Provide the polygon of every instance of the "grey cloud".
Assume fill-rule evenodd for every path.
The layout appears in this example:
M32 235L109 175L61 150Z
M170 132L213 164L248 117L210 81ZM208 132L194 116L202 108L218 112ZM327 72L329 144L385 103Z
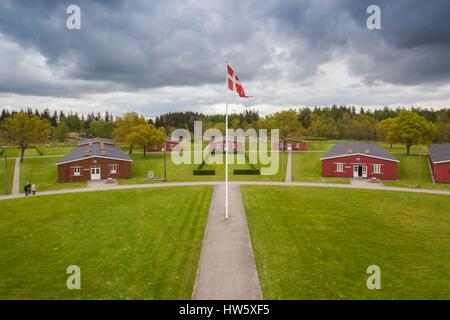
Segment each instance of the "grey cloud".
M396 84L445 83L450 79L450 32L450 20L444 16L450 11L450 1L440 0L431 2L411 1L335 1L331 0L297 1L182 1L56 1L19 1L4 1L0 6L0 33L26 50L36 50L45 57L48 68L54 72L62 81L28 81L27 75L16 75L14 81L0 80L0 91L48 95L74 95L92 91L135 90L168 86L215 84L224 81L224 63L226 59L238 64L241 78L249 81L279 79L302 83L316 74L320 64L337 59L345 61L355 76L360 77L370 85L379 81ZM65 8L72 2L82 7L82 31L65 30ZM365 28L366 7L377 2L382 8L382 31L370 31ZM18 68L11 62L9 73ZM8 53L0 52L0 59Z

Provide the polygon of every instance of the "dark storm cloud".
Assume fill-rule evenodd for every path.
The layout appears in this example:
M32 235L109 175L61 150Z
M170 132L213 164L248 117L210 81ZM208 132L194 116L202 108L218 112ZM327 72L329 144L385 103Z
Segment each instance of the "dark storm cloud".
M366 16L360 15L370 3L380 5L382 12L382 30L375 33L380 39L366 38L360 33L352 44L356 51L367 58L364 63L358 63L354 60L351 65L355 73L361 73L369 82L382 81L398 84L410 85L428 83L447 83L450 79L450 20L448 16L450 12L450 1L446 0L420 1L396 0L370 1L372 0L356 1L347 0L345 7L358 24L365 24Z
M20 56L13 60L14 50L10 49L9 72L0 72L0 91L7 92L60 95L66 95L94 91L131 90L169 86L213 84L224 81L224 60L238 63L241 78L248 80L269 80L284 77L288 81L304 81L315 74L319 65L334 59L345 61L356 75L371 83L379 81L401 84L421 84L431 82L444 82L450 79L449 31L450 19L445 18L450 9L450 1L436 0L428 3L420 1L290 1L125 1L17 1L3 1L0 5L0 32L6 40L19 45L26 52L37 52L45 58L45 63L58 80L40 80L39 70L6 78L7 74L19 69ZM82 31L68 31L65 27L65 8L71 3L80 5L82 12ZM382 31L366 30L366 7L374 3L382 7ZM8 51L0 51L0 60Z

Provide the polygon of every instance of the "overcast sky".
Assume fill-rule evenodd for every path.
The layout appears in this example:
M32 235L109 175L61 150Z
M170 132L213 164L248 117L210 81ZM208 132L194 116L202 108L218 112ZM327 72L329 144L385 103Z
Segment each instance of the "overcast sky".
M440 108L450 106L450 0L388 0L384 1L342 0L293 1L289 0L161 1L138 0L128 1L1 0L0 5L0 107L23 107L61 109L85 113L111 111L115 116L127 111L137 111L150 117L171 111L193 110L208 113L223 112L225 101L231 103L233 112L255 107L263 114L291 107L339 104L372 106L416 106ZM225 91L225 60L230 61L251 99L241 100ZM81 7L81 30L67 30L66 25L66 9L72 3ZM366 28L367 8L371 3L381 6L381 30L370 30Z

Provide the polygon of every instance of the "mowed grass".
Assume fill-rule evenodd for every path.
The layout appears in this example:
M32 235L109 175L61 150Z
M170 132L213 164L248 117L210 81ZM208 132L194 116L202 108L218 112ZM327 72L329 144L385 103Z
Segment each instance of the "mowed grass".
M213 155L214 158L222 157L222 164L210 164L205 166L204 169L209 169L211 168L216 170L216 174L212 176L195 176L192 172L200 166L197 164L177 164L172 161L170 153L166 153L167 181L172 182L195 181L220 181L225 179L225 159L223 155ZM128 179L123 179L118 182L121 184L134 184L149 183L147 176L147 171L153 171L156 182L164 178L164 157L163 153L148 153L146 157L141 154L131 154L133 160L132 167L132 178ZM247 169L251 168L249 164L229 164L229 176L230 180L257 180L280 181L282 178L281 161L284 161L284 171L286 168L287 154L282 160L281 156L278 164L275 168L275 174L271 175L233 175L233 169ZM234 155L229 155L229 161L232 162ZM262 167L261 163L257 162L256 167Z
M194 283L212 190L209 186L196 187L182 187L105 191L36 197L2 201L0 237L0 299L190 299ZM78 265L81 270L81 290L68 290L66 286L66 268L71 265Z
M241 188L264 299L450 299L450 214L450 197L442 195L422 194L383 191L322 188L259 186L242 186ZM378 265L381 269L381 290L369 290L366 286L368 275L366 271L369 265Z
M400 162L397 169L398 179L397 181L383 181L384 185L390 186L414 188L441 189L446 190L450 190L450 184L433 184L428 162L428 156L415 154L408 155L404 154L394 154Z
M339 183L346 184L350 183L350 180L345 178L336 178L322 177L322 163L320 159L324 153L318 152L292 152L292 175L293 181L306 182L318 182Z
M11 192L13 176L14 176L14 171L15 159L8 159L7 162L7 166L8 168L6 170L6 163L4 159L0 157L0 195L5 195L6 193L6 177L8 177L8 193L10 194ZM7 170L8 172L5 171Z
M57 168L56 163L58 158L49 158L43 157L41 158L26 158L22 164L21 162L20 183L20 192L23 193L23 187L26 182L35 183L37 192L41 191L61 189L65 189L85 187L87 182L79 182L57 183Z
M56 147L46 146L38 146L39 151L42 152L42 155L38 152L36 148L32 147L26 149L24 155L26 157L52 156L60 156L64 155L72 150L75 146L60 146ZM20 157L21 152L19 148L7 148L8 152L8 157Z

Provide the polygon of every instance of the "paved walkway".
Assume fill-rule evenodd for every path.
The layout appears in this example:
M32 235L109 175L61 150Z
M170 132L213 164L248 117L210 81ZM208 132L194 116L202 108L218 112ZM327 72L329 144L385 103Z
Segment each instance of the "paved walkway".
M15 160L14 172L12 188L11 193L13 195L19 195L20 193L20 157L17 157Z
M111 183L106 183L106 182L102 180L103 181L88 181L86 187L92 190L105 190L110 189L118 185L117 181L115 181Z
M229 220L224 220L225 208L225 184L215 185L202 247L201 255L192 297L194 299L238 300L262 299L262 296L245 214L240 193L240 188L238 184L230 184L229 191L229 209L230 215Z
M380 190L404 192L421 193L446 195L450 195L450 190L425 189L396 187L385 186L381 184L368 184L364 186L348 184L325 183L307 182L286 182L282 181L278 182L274 181L232 181L229 185L248 185L299 186L314 187L337 188L362 189ZM142 184L111 186L108 190L138 189L145 188L165 187L188 186L211 185L213 186L223 184L223 181L206 181L204 182L169 182ZM78 188L73 189L66 189L47 191L38 192L37 196L71 193L92 192L100 191L105 189ZM0 201L3 200L23 197L23 194L14 194L10 195L0 196Z
M288 153L288 155L286 169L285 182L292 182L292 154L290 150Z

